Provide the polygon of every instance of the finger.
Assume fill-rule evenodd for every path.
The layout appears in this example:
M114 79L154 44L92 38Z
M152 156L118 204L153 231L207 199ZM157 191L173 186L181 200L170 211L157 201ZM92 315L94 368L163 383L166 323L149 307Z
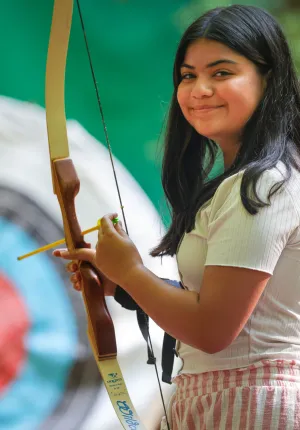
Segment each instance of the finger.
M123 228L123 224L121 220L120 220L115 224L121 226L122 230Z
M78 264L76 262L72 261L66 265L66 270L69 272L76 272L79 268Z
M94 260L95 250L94 250L87 248L81 248L70 252L66 249L59 249L52 252L55 257L59 257L64 259L73 260L85 261L90 262L92 263Z
M118 218L118 213L112 213L105 215L108 216L110 220L114 220L114 219Z
M81 283L77 282L79 283L75 283L74 285L74 289L78 290L76 291L81 291L82 287L81 289Z
M102 239L103 235L103 231L101 225L98 230L98 240L100 241Z
M113 223L112 220L116 214L109 214L105 216L104 216L101 221L102 231L102 235L98 236L99 240L104 234L109 234L113 235L115 231L116 232L123 237L128 237L128 236L126 232L122 227L122 222L120 221L116 222L118 223Z
M80 283L82 279L80 273L81 272L77 272L73 274L70 277L70 281L74 284L78 282Z
M112 221L116 219L118 219L118 214L116 213L109 213L105 215L100 219L100 223L99 224L101 228L102 224L102 220L105 219L103 218L108 219Z
M75 274L74 274L69 277L71 278L69 278L71 283L75 286L76 283L78 282L76 278Z
M119 222L114 226L116 231L123 237L127 237L127 233L125 231L122 227L122 224Z
M72 284L74 289L78 291L82 290L81 281L81 276L79 272L77 272L70 276L70 280Z
M101 229L103 234L108 234L106 233L114 234L115 230L114 226L115 226L112 221L115 218L117 218L118 213L114 213L112 214L108 214L102 217L101 222Z

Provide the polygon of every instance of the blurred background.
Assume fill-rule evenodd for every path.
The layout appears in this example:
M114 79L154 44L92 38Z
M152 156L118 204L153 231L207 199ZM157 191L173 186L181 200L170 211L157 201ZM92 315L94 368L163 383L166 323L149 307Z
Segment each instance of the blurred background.
M121 428L104 390L86 338L86 322L81 296L72 290L63 263L53 260L50 251L17 263L17 256L63 237L60 212L51 185L44 107L45 67L53 4L53 0L11 0L0 4L1 59L0 76L0 430L115 430ZM81 7L109 135L115 158L117 174L130 233L141 253L146 265L158 275L178 279L174 259L154 260L148 256L149 251L158 241L170 221L160 183L160 169L163 136L162 132L172 91L172 67L175 51L183 31L194 19L210 8L237 3L264 7L275 15L281 23L290 42L298 71L300 67L300 0L259 0L231 2L224 0L156 0L149 2L134 0L83 0ZM120 209L117 196L77 9L75 4L66 74L66 111L71 154L81 181L81 191L77 200L77 211L82 229L92 227L103 214ZM163 413L154 369L147 364L146 346L138 329L134 313L124 310L113 301L107 300L116 328L119 361L133 402L148 430L156 429ZM152 323L151 332L160 373L160 355L163 332ZM169 398L173 388L163 384L165 399ZM223 169L220 158L213 171ZM86 239L95 244L96 236L92 235Z

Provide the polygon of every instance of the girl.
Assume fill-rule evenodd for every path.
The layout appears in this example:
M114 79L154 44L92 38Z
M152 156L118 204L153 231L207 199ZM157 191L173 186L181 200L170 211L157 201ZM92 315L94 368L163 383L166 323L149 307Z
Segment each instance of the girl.
M56 251L54 255L69 259L90 261L105 275L107 294L114 294L115 286L120 285L160 327L177 339L177 351L183 362L181 371L174 379L177 388L169 407L169 418L172 429L300 429L300 144L300 90L287 42L278 24L266 11L255 7L234 5L209 11L193 23L185 32L179 45L174 66L174 93L172 98L166 135L162 179L164 190L172 211L172 223L162 241L152 252L153 256L176 255L183 289L174 288L146 269L136 248L119 224L115 228L112 220L116 214L103 217L96 250ZM223 152L224 172L213 179L209 177L218 149ZM75 264L69 263L69 270L75 272L71 277L76 289L80 288L80 275Z

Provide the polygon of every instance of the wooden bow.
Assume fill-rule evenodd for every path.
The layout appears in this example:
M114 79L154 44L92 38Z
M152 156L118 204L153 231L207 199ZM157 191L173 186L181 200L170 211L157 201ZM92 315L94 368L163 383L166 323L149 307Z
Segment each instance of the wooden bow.
M73 163L69 156L69 149L66 123L64 93L65 71L73 8L73 0L55 0L53 14L48 52L46 71L46 116L53 186L54 190L59 202L61 210L66 241L68 249L72 251L76 248L83 248L88 246L84 240L81 231L76 215L75 204L75 198L79 191L80 185ZM103 289L96 271L89 263L84 262L79 265L82 278L82 289L88 323L88 335L99 370L116 413L124 429L131 430L137 429L145 430L132 404L117 359L117 351L114 326L105 301Z

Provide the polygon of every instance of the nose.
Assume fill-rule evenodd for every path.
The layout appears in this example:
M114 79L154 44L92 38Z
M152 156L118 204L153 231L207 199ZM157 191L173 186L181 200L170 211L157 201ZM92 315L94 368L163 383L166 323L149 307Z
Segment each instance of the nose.
M199 99L203 97L211 97L214 93L213 87L212 87L211 83L206 80L198 78L194 83L191 93L191 97Z

